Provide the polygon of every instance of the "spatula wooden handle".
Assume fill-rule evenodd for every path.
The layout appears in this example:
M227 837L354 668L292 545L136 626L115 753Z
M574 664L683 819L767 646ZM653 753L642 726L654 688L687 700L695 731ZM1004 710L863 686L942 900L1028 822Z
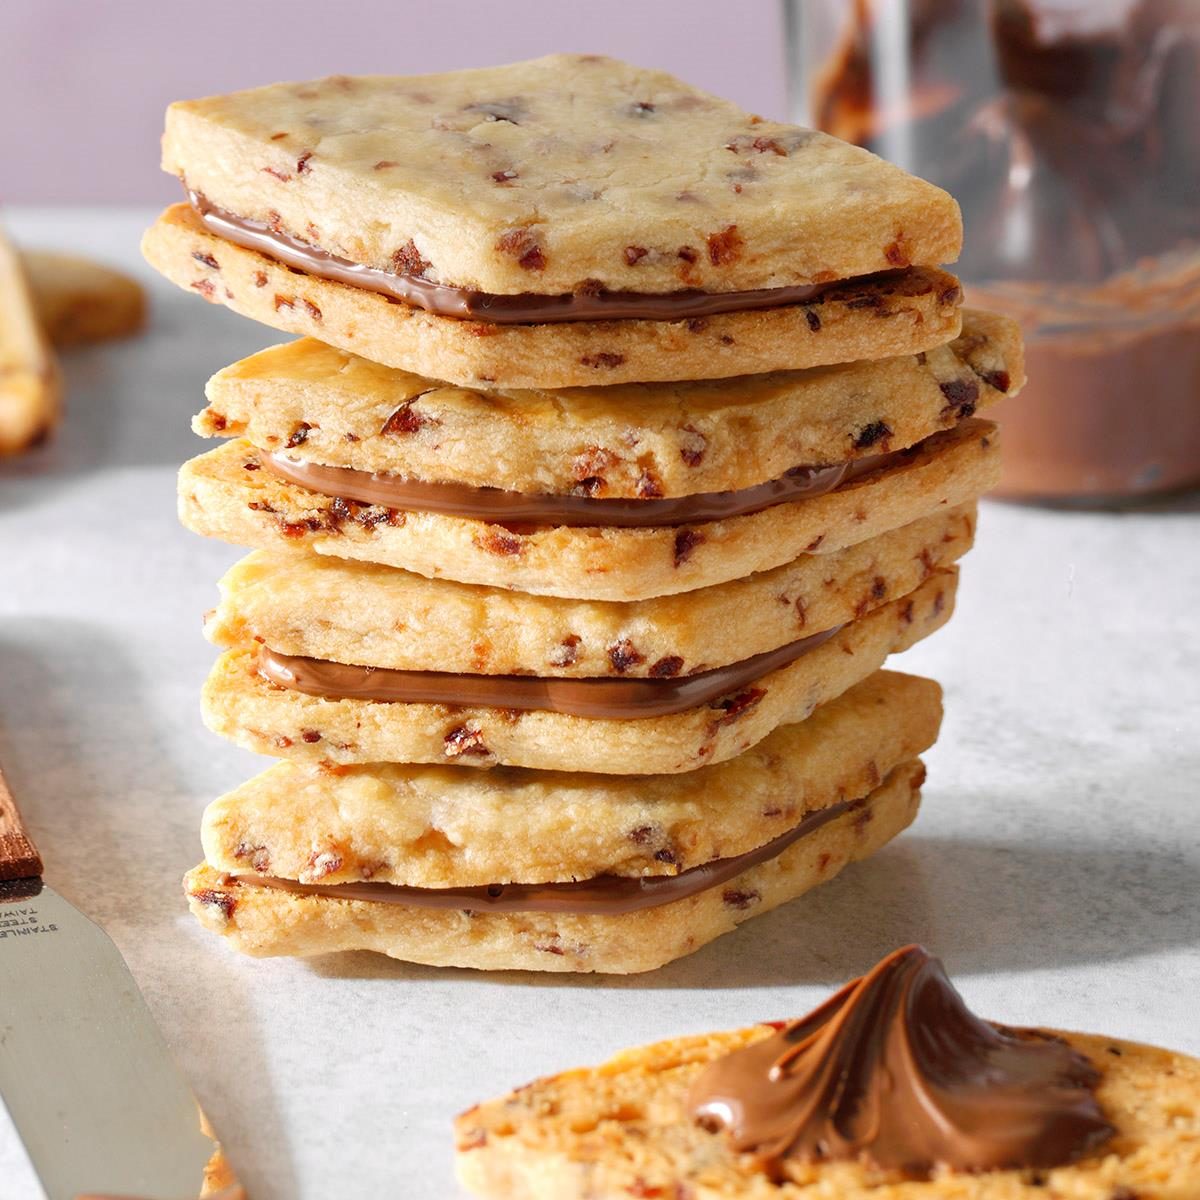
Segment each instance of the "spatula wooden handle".
M0 770L0 881L6 881L39 878L43 873L43 864L37 849L26 831L15 802L5 780L2 770Z

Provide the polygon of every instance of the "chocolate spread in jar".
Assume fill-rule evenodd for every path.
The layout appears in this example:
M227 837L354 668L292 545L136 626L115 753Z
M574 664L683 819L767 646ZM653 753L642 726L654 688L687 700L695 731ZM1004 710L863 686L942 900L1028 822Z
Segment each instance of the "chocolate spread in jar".
M816 120L822 127L888 155L908 151L904 165L955 193L964 210L966 241L960 264L970 301L1019 316L1027 339L1028 386L996 409L1008 445L1000 495L1020 498L1100 502L1200 483L1200 8L1189 0L916 0L907 23L909 87L901 103L884 104L873 71L882 23L879 1L858 0L842 44L813 83Z

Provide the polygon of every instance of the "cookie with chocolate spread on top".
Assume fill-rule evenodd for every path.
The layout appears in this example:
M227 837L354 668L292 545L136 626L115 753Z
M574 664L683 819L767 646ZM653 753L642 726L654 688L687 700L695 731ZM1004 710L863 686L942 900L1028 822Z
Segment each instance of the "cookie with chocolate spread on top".
M683 773L731 758L762 740L778 726L799 721L879 668L889 654L903 651L944 624L952 613L958 570L936 569L916 589L842 625L814 633L752 659L681 678L582 679L387 670L283 655L266 646L240 647L220 656L203 690L203 716L209 728L248 749L275 756L336 765L375 762L437 763L479 768L506 765L618 775Z
M60 418L62 384L57 362L38 319L28 278L19 255L0 228L0 455L19 453L39 443L53 432Z
M499 588L429 579L390 567L280 550L255 552L231 568L220 582L220 604L205 618L204 635L221 648L259 644L283 654L376 668L576 679L607 678L673 680L737 663L866 614L889 600L909 593L933 571L954 564L972 545L976 520L975 505L935 512L910 524L828 555L807 555L773 570L686 594L625 603L536 596Z
M366 949L412 962L493 970L630 973L651 970L694 951L746 921L795 898L883 847L916 817L924 769L918 759L899 764L872 791L802 813L792 828L746 854L722 858L676 874L647 877L606 875L572 882L425 889L371 881L325 886L253 874L232 874L202 863L183 881L192 911L206 927L225 936L238 951L257 956L321 954Z
M376 364L309 338L269 348L217 372L206 386L207 406L193 421L194 432L206 437L244 437L264 452L297 461L430 483L527 494L641 501L752 489L809 468L827 469L907 447L1019 391L1025 379L1019 327L1007 316L966 309L960 337L921 354L735 379L550 390L458 387Z
M447 513L431 510L432 498L423 494L414 509L408 497L366 489L347 496L348 481L301 474L305 487L280 473L295 473L241 438L186 462L179 474L179 514L184 525L195 532L252 548L300 550L403 568L421 575L560 597L628 601L687 592L770 570L807 553L827 554L908 524L933 511L971 503L999 479L999 439L992 423L971 417L904 450L876 454L834 479L788 476L761 492L712 493L683 500L590 500L585 497L560 497L553 508L519 508L529 496L499 492L527 515L506 517L492 510L486 520L455 503Z
M455 1122L458 1176L470 1191L489 1200L582 1200L594 1197L702 1197L711 1200L1044 1200L1050 1196L1086 1200L1194 1200L1200 1172L1200 1061L1166 1050L1103 1036L997 1025L970 1013L937 961L916 945L895 952L802 1019L672 1040L625 1051L603 1065L544 1078L464 1112Z
M180 178L191 202L164 215L144 243L148 259L174 281L245 314L399 367L458 383L552 386L723 376L912 352L938 344L957 333L960 289L937 265L955 260L961 244L961 216L951 196L868 153L819 132L764 120L662 73L591 55L557 55L513 65L414 77L340 77L268 87L173 104L167 114L162 166Z
M329 771L316 764L282 761L209 805L202 823L205 862L221 871L282 877L306 884L374 883L440 888L512 883L558 883L609 875L642 878L673 877L717 859L744 854L786 833L807 813L866 794L898 765L924 752L936 739L941 713L939 687L932 681L882 670L825 704L804 721L781 727L737 758L678 776L617 776L500 767L483 774L443 766L372 763Z

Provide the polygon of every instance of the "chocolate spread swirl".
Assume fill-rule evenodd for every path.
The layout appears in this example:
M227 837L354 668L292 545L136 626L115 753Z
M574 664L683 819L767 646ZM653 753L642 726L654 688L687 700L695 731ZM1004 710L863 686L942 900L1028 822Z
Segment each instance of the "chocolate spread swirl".
M425 512L490 522L582 527L652 528L715 521L758 512L775 505L819 497L868 474L907 460L920 451L920 443L908 449L866 456L831 466L802 466L791 469L780 478L743 489L660 499L597 498L562 494L530 494L450 482L430 481L309 462L281 453L263 454L261 464L279 477L308 490L366 504L414 512Z
M348 260L296 238L267 223L237 215L217 206L195 190L188 189L189 202L206 228L223 239L265 255L307 274L383 294L389 298L442 316L482 320L494 324L521 324L634 319L681 321L731 312L756 310L815 301L839 286L891 281L907 273L904 269L817 284L790 285L774 288L720 292L686 289L659 294L584 288L574 293L551 295L532 293L498 294L434 282L417 275L392 272Z
M751 1153L763 1169L778 1179L788 1158L806 1162L860 1160L873 1167L925 1173L936 1167L976 1171L1059 1166L1084 1157L1114 1133L1094 1097L1100 1074L1090 1060L1059 1039L1035 1030L1014 1030L983 1021L969 1012L938 960L914 944L893 953L804 1018L786 1024L773 1035L712 1063L693 1083L687 1107L700 1123L729 1130L734 1151Z
M714 702L794 662L835 636L843 628L842 624L732 664L676 678L646 679L580 678L472 674L370 667L281 653L260 645L257 660L258 674L276 686L327 699L482 706L517 711L547 711L587 718L632 719L671 715Z

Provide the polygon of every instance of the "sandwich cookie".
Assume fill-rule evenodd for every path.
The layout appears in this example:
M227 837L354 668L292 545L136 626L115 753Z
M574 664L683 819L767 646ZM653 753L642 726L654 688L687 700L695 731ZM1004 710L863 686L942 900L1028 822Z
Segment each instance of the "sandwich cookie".
M310 335L375 361L456 383L546 387L727 376L914 352L946 342L958 332L961 289L938 265L955 259L962 241L959 208L947 194L864 151L817 132L764 120L669 76L597 56L557 55L509 66L414 77L344 77L268 87L171 105L163 145L163 168L181 179L188 201L167 211L143 241L146 257L175 283L277 328Z
M889 654L901 652L945 623L952 613L958 575L954 567L934 570L915 590L842 625L814 633L749 660L684 677L655 679L581 679L391 670L285 656L264 646L231 650L220 656L204 687L202 705L207 727L246 748L275 756L336 764L373 762L450 763L473 767L504 765L613 774L672 774L723 761L753 746L780 724L796 723L879 668Z
M259 875L233 875L203 864L186 875L185 888L193 913L209 928L226 936L238 950L254 955L306 955L365 949L424 964L491 969L627 973L651 970L692 951L835 875L846 863L868 857L908 825L916 814L924 771L918 760L898 765L874 791L808 812L790 830L752 852L716 860L674 875L642 877L609 875L573 882L432 889L371 882L324 886Z

